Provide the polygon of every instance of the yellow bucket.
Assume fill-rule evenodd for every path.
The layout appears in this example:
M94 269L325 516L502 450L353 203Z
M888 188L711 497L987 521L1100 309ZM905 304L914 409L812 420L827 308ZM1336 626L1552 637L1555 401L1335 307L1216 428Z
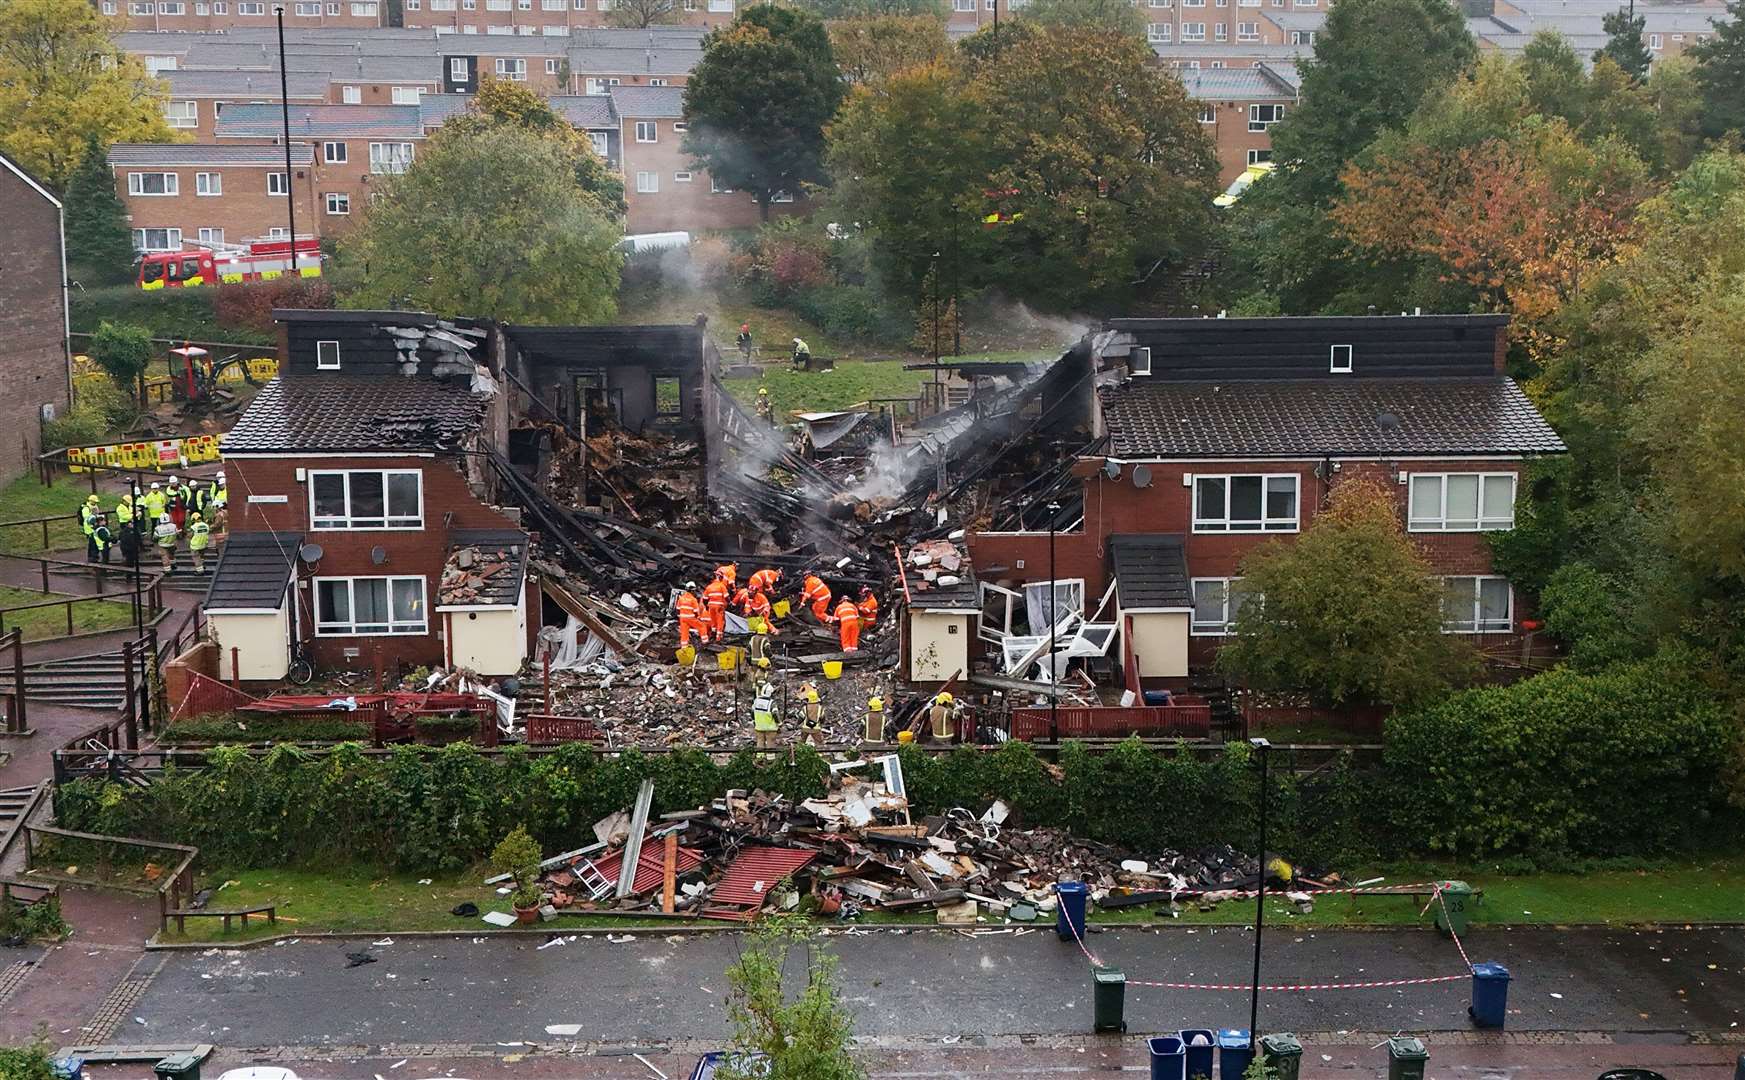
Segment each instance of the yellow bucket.
M898 731L897 739L898 745L908 745L912 743L914 737L913 732L906 730Z
M776 601L772 606L773 615L778 618L785 618L790 614L791 608L790 600L784 599Z
M718 654L719 670L726 672L730 672L736 669L738 661L738 648L727 648Z
M840 678L843 670L843 662L835 660L822 661L822 669L824 674L827 679L834 680Z
M685 645L678 648L675 652L675 658L678 664L688 667L693 665L697 656L697 652L694 646Z

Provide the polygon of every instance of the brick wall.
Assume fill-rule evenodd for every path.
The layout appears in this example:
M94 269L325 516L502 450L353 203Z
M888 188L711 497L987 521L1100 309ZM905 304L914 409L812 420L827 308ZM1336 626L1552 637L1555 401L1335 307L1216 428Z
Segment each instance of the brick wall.
M222 31L237 27L275 27L274 5L278 0L263 3L259 14L243 14L238 0L181 0L178 14L175 0L166 5L159 0L99 0L100 10L107 15L119 15L125 19L125 31ZM286 29L337 28L371 28L384 25L385 2L377 0L374 14L353 15L351 0L338 4L338 14L329 14L329 3L323 2L316 7L317 15L298 15L299 4L293 0L284 4Z
M755 200L747 193L712 192L709 175L680 149L683 133L674 127L680 120L625 117L622 121L621 157L627 204L626 231L631 234L679 230L690 231L755 227L761 219ZM772 214L800 213L808 205L802 197L791 203L772 205ZM636 142L637 123L655 125L655 143ZM651 175L659 191L639 193L640 174ZM690 180L677 180L680 173L688 175Z
M1226 188L1249 166L1250 152L1260 152L1260 160L1271 160L1271 128L1258 132L1249 131L1250 104L1284 105L1287 114L1296 106L1292 99L1274 98L1195 102L1198 108L1211 110L1212 121L1205 124L1202 113L1202 130L1212 138L1219 165L1219 187Z
M268 235L270 228L288 228L286 197L267 194L268 173L284 173L283 163L276 166L114 166L118 194L124 203L130 228L180 228L185 242L198 240L201 227L222 229L224 242L236 243ZM298 234L323 233L315 208L316 185L310 165L298 165L293 185ZM132 172L161 172L177 174L177 196L129 195L128 174ZM197 175L203 173L219 175L221 195L198 196Z
M30 469L40 448L40 407L47 402L63 414L69 405L60 213L52 203L4 164L0 166L0 259L7 272L0 274L0 343L0 482L7 482Z
M523 10L518 0L511 0L508 10L490 10L489 0L476 0L471 10L466 7L467 0L455 0L451 8L435 10L436 0L418 0L418 9L407 8L404 13L404 25L409 28L433 29L442 28L457 35L490 35L493 27L501 34L506 28L517 34L531 28L533 36L543 36L546 28L580 29L615 26L611 12L600 9L600 0L570 0L562 7L546 8L543 0L531 0L530 6ZM682 1L679 24L714 28L732 22L736 11L709 12L706 0L696 0L694 6Z

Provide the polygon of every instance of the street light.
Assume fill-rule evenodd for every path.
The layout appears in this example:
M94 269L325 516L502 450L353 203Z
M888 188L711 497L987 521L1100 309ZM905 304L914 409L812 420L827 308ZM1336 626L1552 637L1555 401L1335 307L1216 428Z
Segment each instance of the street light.
M1264 904L1267 874L1266 851L1266 833L1268 806L1268 767L1270 744L1266 738L1255 737L1249 739L1250 746L1259 754L1260 776L1258 878L1256 891L1257 900L1253 970L1251 988L1250 1051L1256 1053L1258 1004L1261 964L1261 946L1264 917Z
M1060 740L1058 721L1058 673L1056 667L1056 640L1058 623L1055 554L1056 527L1060 505L1057 501L1050 501L1046 507L1049 514L1049 590L1046 610L1050 625L1049 632L1048 666L1050 690L1050 720L1052 741L1058 746Z

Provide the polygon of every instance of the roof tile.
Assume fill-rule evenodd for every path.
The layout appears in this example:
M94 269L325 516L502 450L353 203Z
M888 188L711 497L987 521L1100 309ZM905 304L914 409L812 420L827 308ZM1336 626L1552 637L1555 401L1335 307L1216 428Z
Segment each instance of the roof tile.
M225 455L276 452L336 452L398 450L422 452L455 448L482 425L488 397L473 393L467 384L420 377L339 375L279 377L263 388L221 442L221 450Z

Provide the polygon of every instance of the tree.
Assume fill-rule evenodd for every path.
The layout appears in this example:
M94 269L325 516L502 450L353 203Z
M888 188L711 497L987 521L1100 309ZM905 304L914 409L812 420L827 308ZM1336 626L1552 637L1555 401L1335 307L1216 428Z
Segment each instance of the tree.
M139 401L144 404L142 378L152 359L152 348L150 334L146 328L129 324L117 324L104 319L90 340L88 352L94 362L105 371L118 386L131 388L137 385L140 389Z
M58 1074L54 1067L48 1043L39 1042L17 1047L0 1047L0 1076L8 1080L56 1080Z
M1604 58L1609 58L1634 79L1640 80L1646 76L1654 60L1646 46L1644 33L1645 16L1632 17L1626 9L1620 9L1602 16L1602 28L1608 38L1607 43L1592 58L1597 62Z
M834 116L843 94L841 79L823 23L809 13L761 4L742 12L732 24L705 36L703 56L693 70L685 90L684 109L688 130L682 145L686 153L702 162L718 185L751 192L765 221L776 196L798 194L803 184L823 181L824 126Z
M671 24L679 21L680 11L678 0L615 0L608 15L609 24L620 28L643 29L653 26Z
M547 99L520 83L486 76L466 112L450 119L444 128L454 133L472 133L506 127L526 131L553 142L572 159L578 184L610 215L621 218L627 211L622 177L599 156L589 138L557 113Z
M929 16L942 21L947 14L945 0L797 0L794 6L827 21L874 18L881 16Z
M1143 38L1146 33L1145 19L1136 6L1128 0L1030 0L1021 13L1022 18L1043 26L1107 31L1128 34Z
M737 959L726 971L730 992L726 1010L734 1031L731 1048L741 1054L762 1054L767 1059L763 1066L731 1061L715 1074L725 1080L861 1080L866 1075L851 1053L852 1023L835 982L836 959L818 945L804 923L790 916L775 916L762 920ZM784 988L788 956L795 945L804 952L804 986L791 1001Z
M147 74L140 59L115 46L111 36L118 27L103 18L88 0L8 0L0 6L0 150L59 190L81 161L90 138L106 146L116 142L169 142L174 138L162 114L168 88Z
M1726 21L1710 20L1714 32L1707 40L1696 42L1685 54L1696 63L1696 79L1703 96L1702 128L1705 135L1718 138L1729 132L1745 132L1745 0L1728 0Z
M1402 528L1398 503L1381 483L1357 478L1336 485L1329 504L1292 544L1277 539L1252 551L1241 563L1242 589L1249 598L1235 618L1235 635L1218 653L1217 666L1254 689L1308 692L1317 701L1333 704L1360 702L1408 706L1425 701L1471 673L1475 662L1472 650L1457 637L1443 633L1443 586Z
M105 150L94 137L88 140L81 162L69 180L64 199L65 213L65 237L70 270L74 278L94 284L115 284L128 280L135 255L122 201L116 193L114 176L107 164Z
M942 19L929 15L879 15L849 18L829 22L828 31L833 54L846 80L858 86L881 82L899 73L947 57L951 49Z
M446 126L424 145L414 165L382 186L382 196L339 250L350 282L344 302L361 307L409 306L446 315L477 314L510 322L591 323L608 320L615 312L620 267L619 230L595 197L578 185L574 158L560 142L511 126L451 131Z

